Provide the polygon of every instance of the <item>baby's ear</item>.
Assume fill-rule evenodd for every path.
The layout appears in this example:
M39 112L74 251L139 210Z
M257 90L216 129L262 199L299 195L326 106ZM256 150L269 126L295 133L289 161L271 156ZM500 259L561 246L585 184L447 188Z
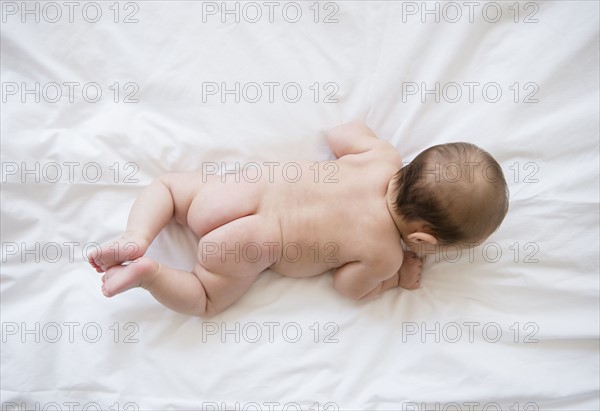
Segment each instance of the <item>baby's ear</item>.
M407 237L408 242L415 243L421 243L425 242L434 245L436 245L438 242L437 238L430 234L423 232L416 232L409 234Z

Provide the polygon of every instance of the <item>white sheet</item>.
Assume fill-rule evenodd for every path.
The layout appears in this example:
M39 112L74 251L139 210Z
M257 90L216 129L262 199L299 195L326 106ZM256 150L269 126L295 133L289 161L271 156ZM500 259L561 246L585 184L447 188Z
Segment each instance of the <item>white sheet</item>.
M518 2L311 2L239 3L166 1L52 3L3 1L1 6L2 144L1 396L2 410L29 409L288 409L519 410L556 409L599 409L598 110L599 3L587 1ZM355 118L367 122L379 136L395 144L408 161L428 145L465 139L490 151L501 162L511 190L510 212L500 230L472 255L427 262L421 290L389 292L369 304L352 302L333 291L330 275L296 281L268 271L233 308L207 321L171 313L140 289L108 300L100 293L100 278L81 258L86 246L113 238L123 229L130 206L141 188L163 172L200 169L202 164L332 158L323 138L326 129ZM151 256L181 268L191 267L196 243L190 232L170 226L151 247ZM240 82L239 104L233 94L210 94L216 84L232 90ZM223 7L240 12L239 24L233 14L220 15ZM268 97L269 82L275 82L272 103ZM260 84L262 99L252 104L257 88ZM439 96L425 94L439 83Z

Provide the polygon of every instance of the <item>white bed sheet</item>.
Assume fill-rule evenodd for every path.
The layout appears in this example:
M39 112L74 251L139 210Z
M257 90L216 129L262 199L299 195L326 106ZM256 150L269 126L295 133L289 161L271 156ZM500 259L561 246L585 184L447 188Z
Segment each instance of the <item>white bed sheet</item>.
M523 410L552 409L597 410L599 406L599 139L599 6L595 1L501 2L310 2L240 3L165 1L52 3L3 1L1 35L2 119L1 409L32 409L284 409ZM163 172L197 170L204 164L332 158L324 139L326 129L348 120L364 120L381 137L396 145L407 161L431 144L467 140L491 151L503 166L511 191L510 211L502 227L472 255L427 262L421 289L390 292L369 303L356 303L334 292L330 274L298 281L267 271L240 301L221 315L205 320L173 314L140 289L107 300L100 292L100 278L81 257L87 245L115 237L124 227L128 211L140 189ZM197 242L189 232L171 225L150 248L152 257L181 268L191 267ZM233 89L238 81L240 92L221 95L220 90ZM263 94L255 104L257 85ZM224 7L241 15L222 13Z

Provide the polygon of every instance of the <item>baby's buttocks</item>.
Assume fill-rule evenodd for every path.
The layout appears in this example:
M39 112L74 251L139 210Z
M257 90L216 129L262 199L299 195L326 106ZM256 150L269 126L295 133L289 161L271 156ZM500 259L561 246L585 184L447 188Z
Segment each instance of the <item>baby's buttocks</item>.
M281 255L281 232L278 225L273 221L259 214L253 214L236 219L213 230L200 239L198 250L198 262L206 269L211 272L227 276L247 276L264 270L278 261Z

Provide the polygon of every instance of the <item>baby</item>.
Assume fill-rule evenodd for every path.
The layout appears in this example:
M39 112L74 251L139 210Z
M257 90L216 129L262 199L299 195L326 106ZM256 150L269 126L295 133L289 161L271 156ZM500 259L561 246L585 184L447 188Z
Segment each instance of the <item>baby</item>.
M454 143L435 146L424 151L404 168L397 150L362 123L352 122L334 128L327 133L328 142L337 160L317 163L297 162L285 174L280 172L267 173L266 167L252 179L240 179L238 175L208 175L200 173L172 173L161 176L141 192L130 212L126 230L120 239L96 249L88 255L89 262L99 272L104 272L102 290L105 296L110 297L137 286L147 289L162 304L175 311L189 315L208 316L221 312L241 297L263 271L269 268L289 277L310 277L333 269L333 287L344 295L357 300L366 300L393 288L415 289L419 287L424 250L439 250L448 245L470 247L479 244L498 228L508 210L508 191L500 166L488 153L469 143ZM143 255L157 234L173 219L179 224L186 225L200 238L196 263L191 272L172 269Z

